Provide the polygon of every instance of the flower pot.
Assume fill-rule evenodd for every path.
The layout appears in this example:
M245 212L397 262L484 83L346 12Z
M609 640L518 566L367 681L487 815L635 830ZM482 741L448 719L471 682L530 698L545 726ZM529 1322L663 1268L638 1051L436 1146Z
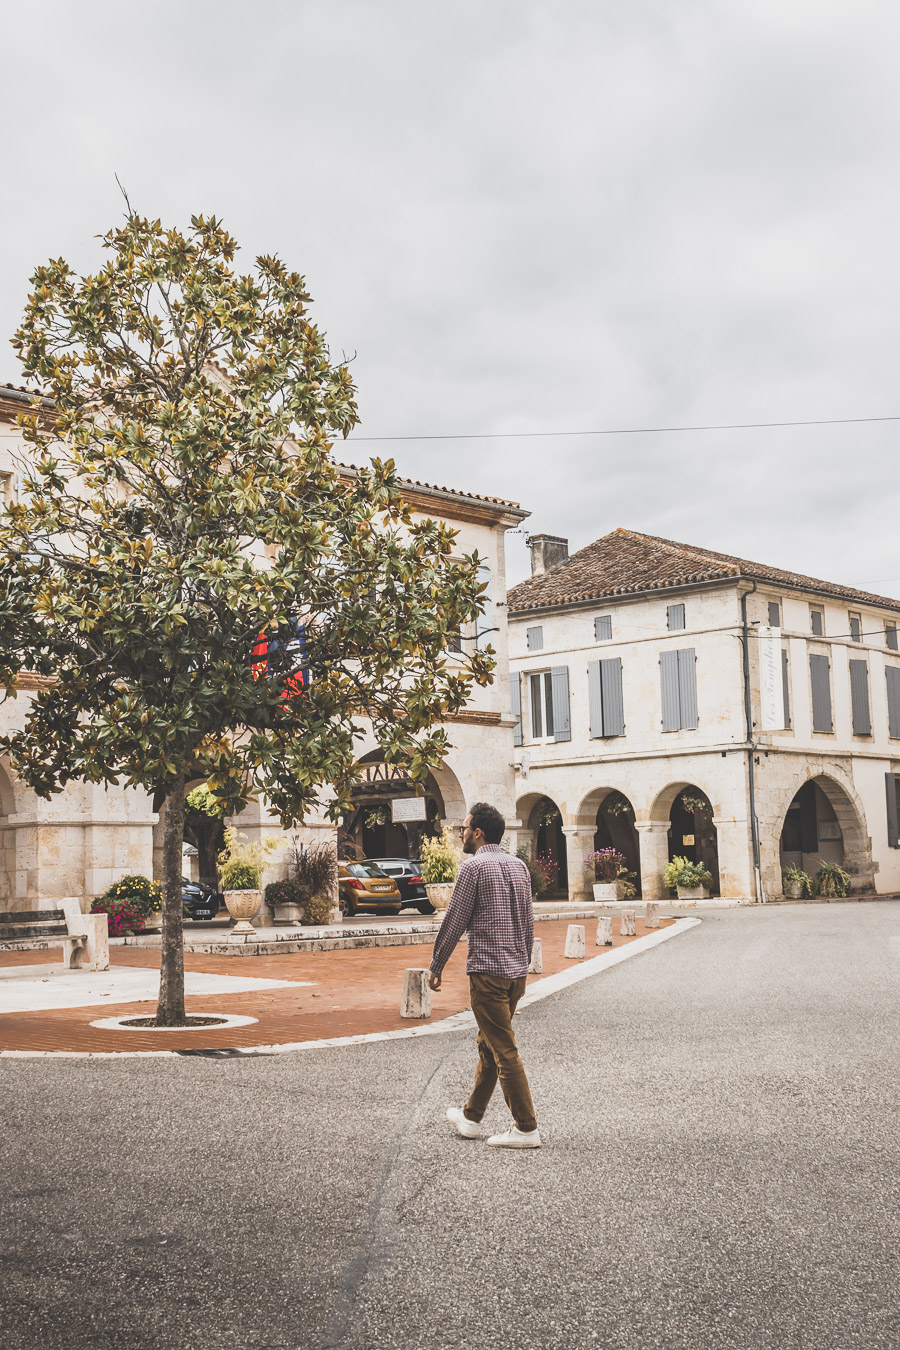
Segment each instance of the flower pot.
M802 883L797 882L789 885L785 890L785 896L788 898L797 900L802 898Z
M678 899L682 901L701 900L709 897L709 892L705 886L685 887L677 884L676 889Z
M148 916L144 916L144 926L143 931L148 932L157 932L161 930L162 922L162 916L161 911L155 911Z
M425 888L429 901L436 911L445 911L449 904L454 887L454 882L444 882L442 883L426 883Z
M623 898L623 894L624 888L620 882L613 881L611 882L597 882L593 883L593 897L595 901L608 902L617 901Z
M274 907L274 913L276 922L298 924L302 923L303 917L303 907L299 904L290 902L288 903L277 903Z
M224 898L226 907L231 917L237 921L232 932L236 934L252 934L256 932L250 920L258 913L262 899L262 891L258 890L224 890Z

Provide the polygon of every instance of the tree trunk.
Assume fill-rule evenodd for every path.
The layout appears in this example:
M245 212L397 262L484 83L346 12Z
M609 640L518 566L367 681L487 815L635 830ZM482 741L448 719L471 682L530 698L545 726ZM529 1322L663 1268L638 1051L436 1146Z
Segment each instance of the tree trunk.
M161 942L160 985L156 1025L171 1027L185 1024L182 898L182 852L185 804L186 774L182 771L172 786L166 799L165 810L163 852L162 936Z

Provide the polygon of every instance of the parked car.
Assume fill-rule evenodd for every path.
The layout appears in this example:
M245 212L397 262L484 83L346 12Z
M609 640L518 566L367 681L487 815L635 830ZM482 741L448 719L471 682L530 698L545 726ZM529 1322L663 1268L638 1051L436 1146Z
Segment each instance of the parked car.
M338 879L341 907L348 916L362 909L398 914L401 908L401 897L399 889L393 879L377 865L369 861L355 862L340 862Z
M367 860L372 862L394 879L399 889L403 908L417 908L421 914L434 914L434 907L428 900L426 889L421 876L421 861L402 858L378 858Z
M211 920L215 917L224 901L222 894L207 884L192 881L182 878L182 896L183 914L185 918L200 920Z

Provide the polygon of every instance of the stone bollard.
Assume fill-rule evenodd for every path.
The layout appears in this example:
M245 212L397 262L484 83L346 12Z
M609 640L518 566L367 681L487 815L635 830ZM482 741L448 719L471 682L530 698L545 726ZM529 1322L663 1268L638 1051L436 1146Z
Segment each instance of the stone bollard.
M585 941L585 930L584 925L568 925L564 954L565 957L575 959L584 957L586 952Z
M658 903L652 902L647 902L646 907L645 918L644 922L647 929L657 929L659 926L659 910Z
M634 910L622 910L620 930L622 936L631 936L636 935L636 918Z
M429 1018L431 1014L431 991L428 983L429 971L425 969L412 968L405 970L401 1006L401 1017L411 1019Z
M598 918L596 940L596 945L601 946L613 944L613 921L611 916L602 916Z
M533 942L533 947L531 959L528 969L528 973L542 973L542 948L541 939L536 937Z

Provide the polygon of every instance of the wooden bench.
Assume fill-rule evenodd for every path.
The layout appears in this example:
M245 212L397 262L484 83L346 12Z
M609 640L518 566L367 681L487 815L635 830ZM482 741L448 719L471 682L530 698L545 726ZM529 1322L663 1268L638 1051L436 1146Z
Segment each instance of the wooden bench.
M105 970L109 968L108 924L106 914L83 914L78 899L68 897L58 902L59 908L0 913L0 950L38 950L47 946L60 944L62 948L62 963L65 969Z

